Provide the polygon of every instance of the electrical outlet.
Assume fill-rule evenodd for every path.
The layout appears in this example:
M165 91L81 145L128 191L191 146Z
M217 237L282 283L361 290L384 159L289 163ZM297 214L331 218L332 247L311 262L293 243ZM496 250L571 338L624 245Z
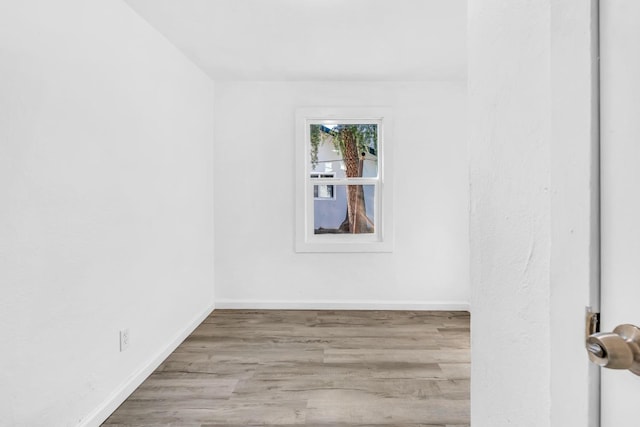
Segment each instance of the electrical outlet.
M127 327L126 329L120 330L120 352L122 352L128 349L130 342L130 337L129 330Z

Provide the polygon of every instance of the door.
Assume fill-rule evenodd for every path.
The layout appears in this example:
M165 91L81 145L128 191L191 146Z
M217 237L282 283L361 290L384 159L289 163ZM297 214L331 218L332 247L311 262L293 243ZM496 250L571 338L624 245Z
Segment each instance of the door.
M600 0L600 34L601 182L601 331L611 331L618 325L629 323L640 326L640 0ZM602 369L601 396L601 427L635 427L640 425L639 413L640 401L640 377L627 370Z

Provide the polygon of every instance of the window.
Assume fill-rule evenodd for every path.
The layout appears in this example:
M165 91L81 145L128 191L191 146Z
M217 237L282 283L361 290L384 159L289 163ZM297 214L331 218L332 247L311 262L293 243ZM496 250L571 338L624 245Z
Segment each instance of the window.
M389 172L391 156L389 146L391 119L388 108L323 108L319 109L305 108L297 110L296 169L297 184L296 251L301 252L386 252L392 250L392 199Z
M314 200L335 200L335 185L325 184L323 185L314 185L313 189L314 195ZM312 178L332 178L336 175L332 173L311 173L310 176Z

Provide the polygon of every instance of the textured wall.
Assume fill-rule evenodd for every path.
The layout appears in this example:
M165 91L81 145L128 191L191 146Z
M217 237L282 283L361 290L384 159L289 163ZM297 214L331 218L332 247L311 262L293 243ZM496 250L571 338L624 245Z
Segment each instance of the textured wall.
M470 232L472 289L471 293L472 315L472 426L477 427L539 427L548 425L550 414L550 326L549 311L550 275L550 27L550 1L523 1L486 0L481 2L469 2L469 111L471 206Z

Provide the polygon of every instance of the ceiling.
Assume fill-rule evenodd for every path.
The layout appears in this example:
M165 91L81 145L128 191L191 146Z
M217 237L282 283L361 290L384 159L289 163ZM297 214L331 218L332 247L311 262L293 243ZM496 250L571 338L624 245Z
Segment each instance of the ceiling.
M466 0L124 0L137 12L215 80L287 80L400 81L465 79L466 73Z

